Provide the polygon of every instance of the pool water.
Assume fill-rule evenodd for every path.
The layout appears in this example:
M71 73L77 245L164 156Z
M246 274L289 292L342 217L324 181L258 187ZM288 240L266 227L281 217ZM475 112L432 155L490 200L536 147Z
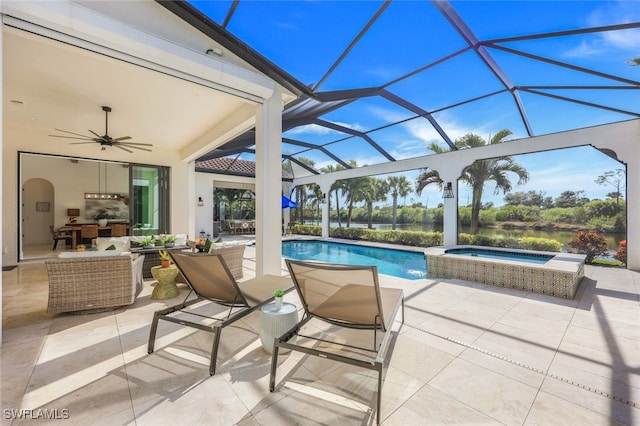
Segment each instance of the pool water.
M367 266L376 265L379 273L412 280L426 278L426 261L423 253L408 251L364 246L322 241L314 241L290 240L282 242L282 255L286 258L298 260L312 260L340 264L363 265Z
M489 250L473 248L461 248L459 249L449 249L445 252L448 254L460 255L484 258L493 259L497 259L515 261L539 264L544 264L554 256L550 255L531 253L524 253L505 251Z

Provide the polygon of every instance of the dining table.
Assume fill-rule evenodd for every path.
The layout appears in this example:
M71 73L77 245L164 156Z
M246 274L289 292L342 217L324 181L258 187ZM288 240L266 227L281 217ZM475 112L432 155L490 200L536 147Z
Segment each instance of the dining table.
M67 233L71 235L71 246L72 250L76 250L78 243L81 238L81 231L82 225L93 224L96 223L74 223L72 224L66 224L63 226L59 227L58 231L62 233ZM108 223L107 225L103 226L98 226L98 230L99 236L104 236L106 237L111 236L112 223ZM129 225L127 224L127 234L129 229Z

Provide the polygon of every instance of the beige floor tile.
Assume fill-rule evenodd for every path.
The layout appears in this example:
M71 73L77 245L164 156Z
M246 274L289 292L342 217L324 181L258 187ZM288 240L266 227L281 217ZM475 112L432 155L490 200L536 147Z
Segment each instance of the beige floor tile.
M595 412L583 407L544 392L540 392L537 397L524 424L526 426L578 425L605 426L622 425L609 417Z
M538 390L534 388L475 364L459 359L452 363L429 382L429 385L492 418L505 424L522 424L526 418L526 416Z
M426 385L418 392L413 396L401 407L386 418L384 424L388 426L425 425L474 425L502 425L502 423L485 415L479 411L462 402L456 398L446 394L428 385Z
M543 384L542 391L605 416L611 417L615 421L628 425L637 424L640 419L640 409L607 397L593 391L562 381L551 378L547 378ZM596 389L602 392L608 392L608 389ZM622 393L619 388L616 392L620 395ZM635 395L636 399L636 403L638 399Z

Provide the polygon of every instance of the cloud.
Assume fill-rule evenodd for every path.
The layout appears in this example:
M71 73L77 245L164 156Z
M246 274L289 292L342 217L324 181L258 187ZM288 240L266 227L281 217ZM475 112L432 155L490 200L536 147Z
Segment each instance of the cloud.
M565 52L564 56L573 58L580 57L590 57L604 54L612 48L628 51L635 53L640 46L640 29L626 29L628 30L608 31L599 33L596 38L581 41L579 45ZM600 26L611 25L612 22L617 23L622 23L637 22L640 18L640 10L636 1L619 1L615 2L607 3L605 5L594 10L587 19L587 25L595 27Z
M315 124L309 124L307 125L299 126L292 129L288 130L283 134L288 135L299 135L303 134L318 135L326 135L330 134L341 135L345 135L345 133L326 127ZM331 123L333 123L343 127L352 129L358 131L364 131L364 127L356 123L349 123L335 122L335 121Z

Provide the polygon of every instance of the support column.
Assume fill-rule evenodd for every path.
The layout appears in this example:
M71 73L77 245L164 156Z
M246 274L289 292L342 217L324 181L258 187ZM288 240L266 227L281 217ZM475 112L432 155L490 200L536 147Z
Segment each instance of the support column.
M626 193L627 213L627 268L636 271L640 271L640 197L637 190L629 190L629 188L637 188L640 181L640 161L638 161L637 156L628 156L627 171L627 189Z
M455 198L443 198L444 211L443 212L443 245L453 245L457 244L458 226L458 183L456 178L452 180L444 180L443 186L448 182L452 182L452 192Z
M266 274L275 275L282 275L281 200L282 174L281 157L282 125L282 115L283 105L281 92L277 86L271 98L267 99L257 110L256 125L256 278Z
M3 170L3 134L3 120L0 120L0 170ZM2 30L0 30L0 82L3 81L2 75L3 65L3 52L2 48L3 44ZM3 327L2 320L2 303L0 303L0 348L2 345L2 331ZM0 248L2 248L4 255L5 251L3 234L3 230L0 228ZM4 224L2 214L4 210L4 204L3 207L0 211L0 224ZM0 117L3 117L3 106L4 102L0 102ZM2 299L2 277L0 274L0 299ZM2 88L4 86L0 84L0 99L4 99Z

